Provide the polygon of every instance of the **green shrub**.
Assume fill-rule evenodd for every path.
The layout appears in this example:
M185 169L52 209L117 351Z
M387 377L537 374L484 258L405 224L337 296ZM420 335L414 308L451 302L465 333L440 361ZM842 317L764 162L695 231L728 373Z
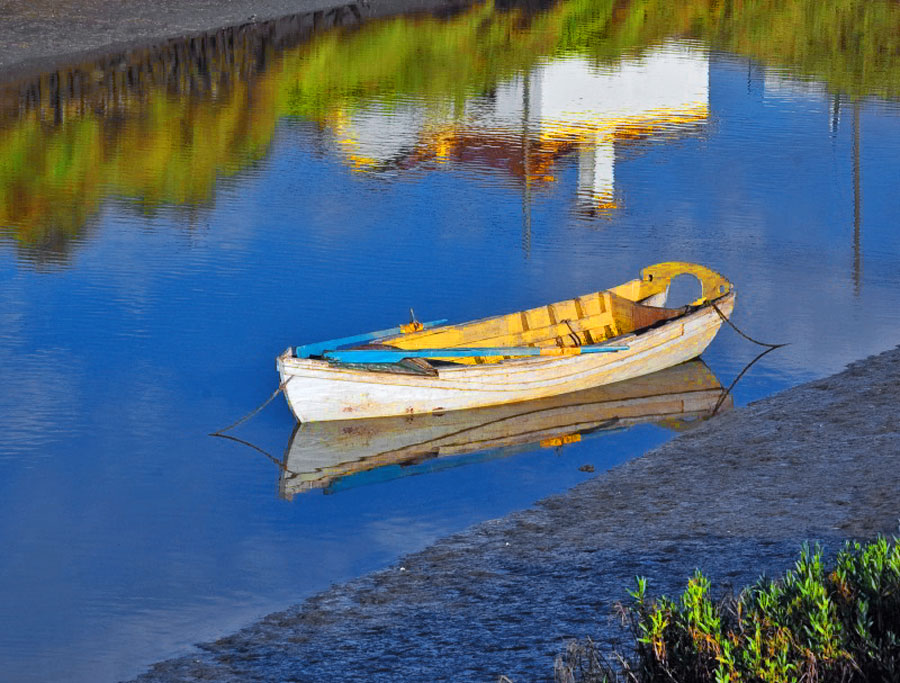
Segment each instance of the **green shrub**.
M820 547L803 547L794 568L778 580L760 579L756 584L715 603L710 597L710 581L697 570L678 600L647 598L647 580L639 577L629 605L618 607L633 636L633 652L628 655L614 654L611 660L600 654L592 641L571 644L556 661L555 676L557 683L592 683L621 681L647 683L661 681L685 683L798 682L900 681L900 544L881 538L867 545L847 543L835 560L833 570L826 571Z

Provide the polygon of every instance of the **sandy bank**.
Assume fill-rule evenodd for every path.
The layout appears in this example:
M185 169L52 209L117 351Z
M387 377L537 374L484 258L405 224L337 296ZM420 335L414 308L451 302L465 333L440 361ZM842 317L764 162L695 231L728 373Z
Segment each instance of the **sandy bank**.
M718 417L643 456L522 512L477 526L405 558L391 568L336 587L214 643L203 645L197 654L158 664L139 680L299 680L493 680L502 672L520 681L551 677L553 658L567 638L588 635L612 643L621 631L607 619L614 602L623 598L636 573L650 577L653 592L675 591L694 568L700 566L721 585L751 582L760 572L780 572L792 562L801 541L818 540L834 552L843 539L895 532L900 514L900 421L896 409L900 383L900 348L851 365L843 373L798 387Z
M361 0L354 2L343 0L0 0L0 81L23 78L66 65L74 61L98 57L113 52L147 46L160 41L250 23L261 23L294 14L350 8L355 16L364 19L412 11L433 11L462 3L445 0Z

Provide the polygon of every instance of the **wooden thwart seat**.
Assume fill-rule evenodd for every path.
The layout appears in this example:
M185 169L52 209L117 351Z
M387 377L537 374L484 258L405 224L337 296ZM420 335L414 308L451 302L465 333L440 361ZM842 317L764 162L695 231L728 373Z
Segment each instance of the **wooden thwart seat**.
M451 325L385 339L384 343L403 349L428 349L432 348L550 346L566 347L599 344L618 336L636 331L684 313L685 309L670 309L645 306L609 291L603 291L514 313L483 319L460 325ZM454 358L453 362L470 363L492 362L502 360L503 356Z

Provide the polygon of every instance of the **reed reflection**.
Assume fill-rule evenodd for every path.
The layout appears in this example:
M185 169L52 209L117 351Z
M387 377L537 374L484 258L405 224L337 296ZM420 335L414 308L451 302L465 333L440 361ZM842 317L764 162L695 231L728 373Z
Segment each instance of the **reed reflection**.
M676 430L686 429L720 410L730 409L733 401L716 377L702 361L696 360L636 379L543 400L435 415L299 424L292 435L281 465L280 495L286 499L317 489L329 494L342 489L504 457L538 447L558 449L591 436L648 422Z
M105 202L112 198L122 200L140 214L151 214L163 207L198 207L213 201L217 185L266 157L279 115L279 74L268 68L314 33L361 20L360 8L355 4L321 12L300 14L276 21L231 28L185 40L178 40L62 70L0 89L0 228L10 229L18 243L47 260L65 256L70 242L78 239Z

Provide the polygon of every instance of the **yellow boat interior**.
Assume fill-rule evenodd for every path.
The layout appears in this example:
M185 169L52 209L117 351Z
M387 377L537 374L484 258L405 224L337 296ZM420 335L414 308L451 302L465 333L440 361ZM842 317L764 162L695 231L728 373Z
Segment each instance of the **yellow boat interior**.
M728 295L733 289L733 284L716 272L704 266L683 262L666 262L644 268L639 278L610 289L522 311L464 323L424 329L416 323L405 326L405 333L377 340L381 344L403 349L421 349L471 347L508 347L523 346L546 347L570 347L597 344L656 325L661 322L679 317L698 307ZM701 296L686 307L664 308L671 281L681 275L692 275L700 282ZM503 356L452 358L454 363L477 364L501 361Z

